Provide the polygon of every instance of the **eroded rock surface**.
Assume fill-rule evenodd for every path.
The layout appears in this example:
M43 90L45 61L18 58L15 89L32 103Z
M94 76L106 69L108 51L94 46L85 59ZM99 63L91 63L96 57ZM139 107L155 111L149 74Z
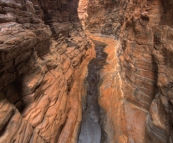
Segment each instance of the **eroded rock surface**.
M13 142L18 143L51 143L76 142L80 123L82 116L81 96L83 89L83 81L85 77L88 63L92 56L93 45L83 32L82 27L77 14L77 9L78 1L60 1L56 0L52 1L22 0L0 0L0 40L0 91L1 89L0 96L0 143L9 143Z
M90 111L82 116L82 108L84 108L84 99L88 99L85 85L89 61L95 57L94 43L92 41L106 45L104 52L107 54L106 63L100 73L98 93L98 98L99 108L95 98L93 106L100 109L99 123L101 128L101 142L114 143L173 143L173 44L173 0L153 0L46 0L0 0L0 143L73 143L78 142L81 125L89 120ZM90 107L93 100L89 102ZM96 90L92 88L92 93ZM90 126L94 122L89 122ZM89 86L94 87L91 83Z
M127 0L107 1L101 1L96 0L92 1L88 1L88 16L85 20L86 24L86 30L95 33L106 34L109 39L110 35L116 39L118 43L116 47L115 55L117 62L109 66L118 71L119 74L120 84L118 79L115 80L115 87L111 87L109 92L104 88L103 90L107 96L100 104L104 111L104 116L102 119L104 123L103 128L105 132L105 140L109 142L149 143L149 142L153 143L172 142L172 100L171 96L172 80L172 70L171 66L172 56L172 37L171 39L172 31L172 1L170 0L166 2L158 0L147 1L135 0L125 1ZM107 71L103 71L106 73L105 82L109 75ZM112 55L113 50L110 50L108 55ZM118 99L109 100L110 97ZM113 89L117 91L112 94ZM110 46L112 46L111 42L108 42ZM109 79L113 80L115 76ZM102 88L100 88L100 92L102 92ZM121 85L122 87L116 88ZM104 87L104 81L102 85Z
M104 80L100 78L100 72L106 63L106 58L107 56L105 52L104 54L104 49L105 45L103 44L104 45L99 44L101 45L96 45L95 49L96 51L96 58L92 59L88 66L88 75L86 79L86 89L87 94L84 101L83 110L83 116L80 134L79 135L79 139L78 143L87 143L91 142L96 143L100 143L101 139L101 128L99 123L100 115L100 108L98 104L98 98L100 93L99 89L100 81Z

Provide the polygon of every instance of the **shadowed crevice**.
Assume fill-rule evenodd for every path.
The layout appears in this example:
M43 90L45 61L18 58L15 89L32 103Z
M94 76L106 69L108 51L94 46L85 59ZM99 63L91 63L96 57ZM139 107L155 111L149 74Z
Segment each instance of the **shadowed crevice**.
M92 59L88 66L88 75L86 79L86 86L87 90L86 103L84 104L83 111L83 117L81 126L81 130L78 143L100 143L101 141L101 128L99 123L100 115L100 108L98 103L99 89L100 84L101 86L100 72L103 67L106 63L107 54L102 50L104 50L104 46L100 46L96 45L95 51L96 49L96 58Z

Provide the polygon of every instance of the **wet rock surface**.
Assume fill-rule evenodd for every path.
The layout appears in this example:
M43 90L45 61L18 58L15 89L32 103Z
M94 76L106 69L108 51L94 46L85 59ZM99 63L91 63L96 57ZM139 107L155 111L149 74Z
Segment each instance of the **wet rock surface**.
M81 129L79 136L79 140L78 143L90 143L88 142L96 143L100 143L101 139L101 128L99 124L100 114L100 108L98 103L99 91L99 87L101 83L102 80L100 76L100 72L105 64L106 64L106 58L107 56L105 52L104 54L104 47L102 46L97 46L97 44L95 49L96 51L96 58L92 59L88 66L88 75L86 79L86 84L87 92L86 99L83 106L83 115Z

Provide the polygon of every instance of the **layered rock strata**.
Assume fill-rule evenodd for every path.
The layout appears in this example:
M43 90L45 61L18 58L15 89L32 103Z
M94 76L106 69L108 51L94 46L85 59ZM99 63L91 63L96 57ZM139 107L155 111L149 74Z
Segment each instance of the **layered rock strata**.
M86 30L95 33L99 33L114 36L118 41L121 46L117 51L117 55L116 56L119 62L120 68L121 85L122 97L119 103L123 103L120 106L122 110L117 111L117 107L110 109L104 109L106 124L109 124L111 119L111 126L106 125L104 128L108 137L112 133L112 138L107 137L108 142L112 142L147 143L167 143L172 142L172 99L171 95L172 83L172 70L171 66L172 56L172 19L172 1L170 0L166 2L158 0L147 1L135 0L125 1L127 0L115 1L96 1L88 1L88 17L86 20ZM111 110L120 113L113 117L107 115ZM108 105L112 104L115 105L117 104L116 100L111 100ZM114 127L119 118L122 119L116 128ZM120 128L122 132L116 130ZM117 96L116 92L113 96ZM116 65L111 67L116 67ZM109 99L104 100L108 101ZM105 107L101 104L102 107Z
M0 59L0 104L0 143L29 143L58 143L67 142L71 143L76 141L82 117L81 97L83 92L83 81L86 75L88 62L89 62L93 55L94 49L92 44L85 35L81 27L82 27L77 14L77 9L78 1L60 1L56 0L50 1L10 0L12 1L1 0L0 3Z
M173 61L173 30L172 25L173 9L173 1L155 0L49 0L0 0L0 118L0 143L29 143L74 143L78 141L82 119L82 114L83 102L86 97L86 91L84 82L87 76L88 65L90 60L95 56L94 44L90 39L94 40L96 45L102 43L105 47L104 52L107 53L106 63L100 73L98 102L100 107L100 117L99 122L102 132L101 142L116 143L173 143L173 71L172 67ZM87 33L94 33L93 35Z
M169 21L168 15L169 7L166 11L164 2L157 0L151 1L143 1L131 2L131 5L127 5L127 12L125 12L125 18L122 30L127 29L125 34L127 38L123 40L123 54L122 63L124 64L123 68L127 70L124 73L126 83L130 83L131 92L133 96L126 96L129 100L139 107L145 109L148 113L146 118L144 118L145 122L145 139L141 142L161 143L165 143L172 142L172 133L172 114L170 111L172 110L172 106L170 93L171 89L170 86L172 82L172 70L169 64L171 63L172 40L170 37L172 29L169 25L171 24L171 20ZM169 0L170 8L172 2Z

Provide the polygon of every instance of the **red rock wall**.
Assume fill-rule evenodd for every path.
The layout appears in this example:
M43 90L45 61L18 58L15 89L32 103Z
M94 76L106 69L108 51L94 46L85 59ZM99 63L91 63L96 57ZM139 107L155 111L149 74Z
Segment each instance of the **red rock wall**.
M117 35L115 34L119 31L120 25L119 21L120 23L119 8L119 1L109 0L88 0L87 15L87 16L85 19L85 29L90 31L92 33L100 33L106 35Z
M82 101L86 92L83 85L87 72L87 66L89 61L94 55L94 46L86 36L82 28L91 33L107 35L107 39L97 37L89 35L92 40L99 41L107 45L105 51L108 55L107 64L101 74L103 80L100 89L99 103L101 107L102 142L115 143L173 143L173 73L172 65L173 49L173 31L172 26L173 8L173 4L172 0L165 1L161 0L88 0L53 0L49 1L39 0L14 0L8 1L4 0L0 0L0 109L0 143L8 143L12 142L21 143L70 143L77 142L80 125L82 117Z
M170 112L172 109L171 96L171 92L172 74L172 69L170 66L171 62L172 48L172 39L170 38L172 34L172 27L170 26L172 23L171 16L171 7L172 1L167 2L170 3L169 8L167 6L164 2L157 0L152 1L132 1L131 5L127 5L125 14L125 19L121 30L128 32L123 34L124 38L123 39L123 50L122 59L121 63L124 70L124 84L127 86L124 86L124 92L127 100L140 108L147 110L148 113L146 118L142 119L147 122L146 123L145 133L146 137L143 142L159 143L163 143L172 142L171 136L172 124L172 113Z
M88 1L88 17L86 20L86 29L93 33L100 33L108 36L113 35L117 38L121 46L117 51L117 56L120 66L120 72L122 82L121 89L114 89L119 95L115 93L113 95L120 99L113 99L112 96L113 89L110 89L112 92L107 93L107 105L100 103L105 111L105 116L104 121L106 122L104 127L108 141L106 142L114 142L145 143L165 143L172 142L172 96L172 66L171 68L172 55L172 1L170 0L166 2L159 0L143 1L139 0L96 1ZM117 86L121 83L117 80ZM121 118L120 123L117 119ZM118 68L116 64L114 68ZM123 96L121 95L121 91L123 92ZM113 106L114 103L118 106ZM115 115L113 111L116 111Z
M9 143L13 142L18 143L49 143L76 142L82 113L81 101L83 89L83 81L85 77L87 69L87 65L93 54L93 46L82 30L82 27L77 14L77 9L78 1L62 1L58 0L50 1L45 1L13 0L10 1L0 0L0 7L0 75L0 143Z

